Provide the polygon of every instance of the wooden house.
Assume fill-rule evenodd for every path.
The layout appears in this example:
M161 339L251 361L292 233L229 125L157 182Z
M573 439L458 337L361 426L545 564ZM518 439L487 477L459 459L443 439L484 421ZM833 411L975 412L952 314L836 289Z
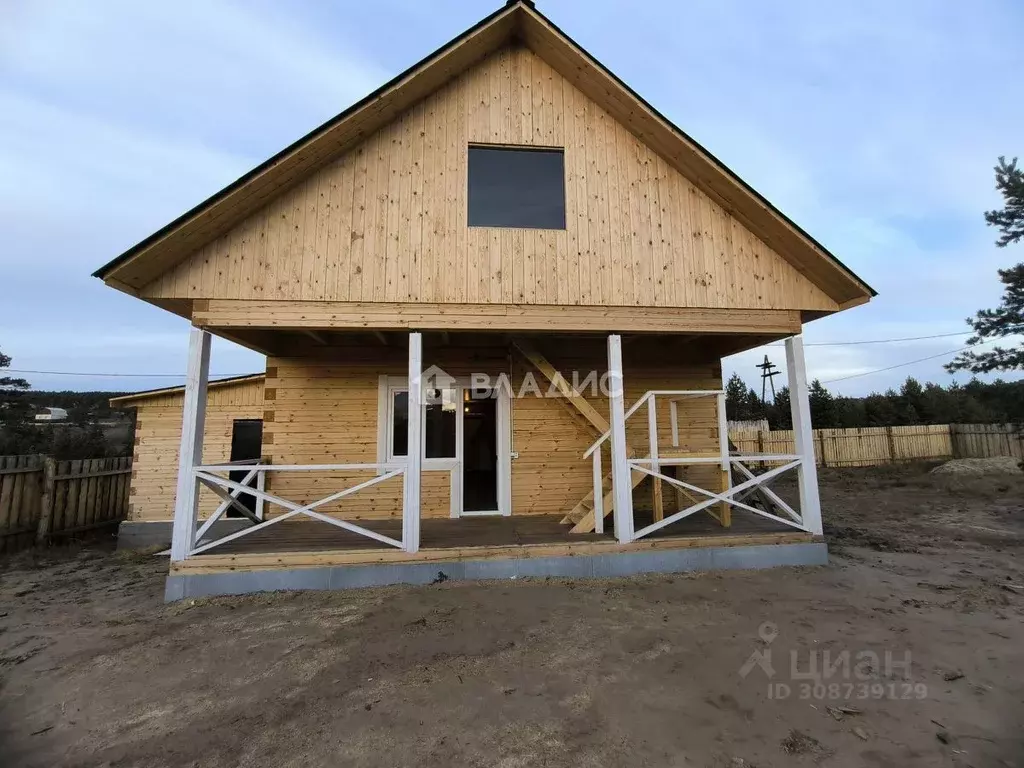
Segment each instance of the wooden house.
M128 499L128 517L119 527L118 542L119 548L136 548L170 544L174 513L185 386L176 386L118 396L109 400L112 408L135 411L135 424L132 473ZM262 457L263 373L209 381L206 402L202 461L209 463L251 460ZM217 496L208 491L199 496L199 516L207 520L220 504ZM232 516L224 518L210 530L214 533L230 533L249 523L248 519Z
M800 331L804 323L869 301L874 292L823 247L595 60L526 0L514 0L377 90L96 272L109 285L190 320L192 327L177 466L163 465L157 493L175 499L168 597L289 587L337 587L464 576L579 575L822 562L824 554ZM722 357L784 338L798 449L792 456L737 455L728 448L721 380ZM207 383L212 334L265 353L261 458L235 461L204 449L204 420L215 407ZM768 486L784 471L798 475L800 500L785 500ZM230 513L246 526L221 537L213 528ZM218 501L203 507L201 491Z

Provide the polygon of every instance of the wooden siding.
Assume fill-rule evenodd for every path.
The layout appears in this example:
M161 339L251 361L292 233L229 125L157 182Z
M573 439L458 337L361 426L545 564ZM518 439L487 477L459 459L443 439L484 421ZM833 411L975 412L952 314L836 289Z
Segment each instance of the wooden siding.
M129 503L129 520L172 520L177 478L182 419L182 393L171 392L138 401L134 457ZM205 463L225 461L230 458L233 423L234 419L257 419L263 416L263 381L258 379L209 389L206 416L203 459ZM203 518L212 513L220 502L212 492L204 488L200 495L200 513Z
M365 347L321 352L320 358L272 358L268 361L264 423L264 452L277 464L328 463L371 463L377 460L377 422L378 378L381 374L401 376L407 371L404 349ZM597 436L563 400L528 396L512 400L512 450L519 454L512 462L512 514L566 514L592 488L591 463L581 457ZM627 350L625 364L626 400L631 404L649 389L712 389L721 387L718 363L687 365L669 363L647 350ZM423 365L438 365L452 376L467 376L474 372L509 376L514 392L520 392L526 374L532 371L542 392L549 386L533 367L505 345L482 348L427 348ZM271 474L268 490L295 502L310 502L372 477L372 472ZM396 478L320 509L350 519L400 516L402 485ZM717 424L713 398L683 402L680 408L681 451L717 451ZM580 339L570 352L553 348L542 350L551 362L571 380L571 371L604 373L606 362L603 340ZM424 471L422 485L422 516L447 517L450 513L450 476L448 471ZM630 420L626 437L646 456L646 411ZM720 481L716 467L688 469L687 479L713 489ZM658 408L661 450L671 450L668 405ZM607 398L599 393L587 399L607 419ZM646 505L643 486L637 492L638 508Z
M273 200L262 209L145 287L139 294L148 299L226 299L426 303L751 308L835 311L837 303L535 54L524 48L506 48L471 68L353 148ZM566 230L468 228L466 221L467 146L472 142L565 148L567 224Z

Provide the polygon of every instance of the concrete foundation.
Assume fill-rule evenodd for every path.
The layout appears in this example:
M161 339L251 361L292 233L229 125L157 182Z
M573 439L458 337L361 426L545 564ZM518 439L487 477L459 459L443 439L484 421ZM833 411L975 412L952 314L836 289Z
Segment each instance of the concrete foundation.
M164 596L167 602L188 598L282 590L327 589L344 589L401 584L428 584L438 579L483 580L548 577L579 578L621 577L649 573L674 573L728 569L758 569L785 566L811 566L827 564L827 547L823 542L725 547L700 547L593 555L475 560L443 562L372 564L299 569L274 569L217 573L168 575Z

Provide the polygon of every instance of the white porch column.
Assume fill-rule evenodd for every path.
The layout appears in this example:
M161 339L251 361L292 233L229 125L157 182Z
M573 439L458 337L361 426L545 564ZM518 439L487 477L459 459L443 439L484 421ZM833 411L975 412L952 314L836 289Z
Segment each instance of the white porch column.
M194 547L198 513L199 489L193 473L194 467L202 463L211 338L207 331L193 327L190 332L187 371L183 403L183 414L172 538L171 561L185 560Z
M403 545L406 552L414 553L418 551L420 538L420 505L422 454L423 449L422 430L423 399L422 394L422 338L420 333L412 331L409 335L408 401L408 428L407 463L404 478L403 509Z
M807 380L802 340L802 336L796 335L785 340L788 379L790 394L792 420L796 453L801 456L802 462L798 469L798 478L801 516L805 526L813 533L819 535L823 532L814 449Z
M726 395L723 393L717 396L718 427L720 447L721 465L721 469L724 474L726 486L725 490L732 487L732 472L729 449L729 442L728 423L726 405Z
M627 454L621 344L621 337L616 334L608 336L608 369L609 409L615 533L619 543L627 543L633 540L634 525L633 518L631 471L628 463Z

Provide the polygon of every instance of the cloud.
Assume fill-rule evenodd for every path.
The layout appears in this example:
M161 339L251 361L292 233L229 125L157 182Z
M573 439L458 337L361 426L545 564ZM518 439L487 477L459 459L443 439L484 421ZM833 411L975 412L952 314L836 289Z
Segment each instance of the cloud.
M102 14L93 5L70 2L45 2L28 6L5 29L0 86L0 162L8 171L0 181L5 207L66 208L104 208L109 219L142 219L148 229L131 229L137 240L214 192L375 87L387 76L381 67L333 48L315 31L271 5L223 3L143 3L115 0L104 4Z
M149 223L154 217L153 210L175 210L202 190L214 190L246 171L254 159L211 147L185 137L168 137L152 132L130 128L121 123L42 102L19 94L0 91L0 112L8 116L0 126L0 162L5 170L0 179L0 199L3 203L3 215L13 221L47 211L49 220L70 218L81 226L91 218Z
M808 342L930 335L965 330L964 318L998 302L1002 292L995 270L1021 259L1021 252L994 248L995 232L985 226L981 213L1000 204L991 169L998 154L1024 153L1019 131L1024 112L1011 72L1024 71L1024 52L1003 43L997 30L1017 28L1024 20L1019 6L1006 2L937 5L927 0L841 4L801 0L783 4L712 2L637 5L629 15L617 19L618 46L603 41L614 12L609 9L583 33L594 37L581 42L666 114L823 243L881 293L869 306L811 323L805 331ZM854 347L807 347L810 374L825 380L878 369L956 348L960 338ZM861 393L894 385L910 374L948 382L944 358L836 384L840 392ZM756 350L724 361L726 377L735 369L752 382L765 352L782 363L782 349Z
M183 370L187 322L107 289L89 275L97 267L213 193L391 77L386 67L338 41L358 31L341 23L334 33L272 3L142 3L112 0L101 7L71 1L7 5L0 9L0 229L5 234L0 250L4 287L0 310L0 345L20 369L155 373ZM158 386L167 380L116 380L31 376L34 386L91 387ZM261 367L259 356L225 342L215 346L214 368L247 371Z
M79 3L72 0L14 0L0 6L0 257L4 286L0 304L0 346L22 368L170 372L184 369L185 321L101 286L88 273L358 99L486 14L495 3L442 0L431 4L393 0L338 6L303 0L284 5L268 0ZM1017 2L992 0L969 4L879 0L842 4L803 0L772 4L704 0L623 4L609 0L567 0L541 8L593 54L821 241L881 292L872 304L809 324L807 342L928 335L965 330L963 318L998 302L1001 291L994 269L1020 258L1020 249L997 250L980 214L998 204L991 168L998 154L1024 154L1019 129L1024 120L1016 73L1024 70L1024 51L1006 42L1005 30L1020 29L1024 16ZM808 348L809 373L826 381L955 348L955 338L892 345ZM949 381L938 360L837 384L839 392L860 393L893 385L909 374ZM228 374L258 367L258 356L225 343L217 345L213 368ZM724 362L754 381L763 349ZM63 385L111 386L110 380L74 380ZM158 386L167 380L132 380L131 386ZM769 347L768 353L781 364L783 350Z
M138 124L162 124L168 133L187 133L213 139L231 139L234 144L265 154L268 134L295 128L295 117L304 122L310 114L324 120L381 83L385 70L365 57L350 55L337 43L356 31L342 26L333 34L274 3L189 0L143 3L128 0L108 0L100 10L90 4L51 1L32 4L8 26L2 60L6 75L86 112L118 115Z

